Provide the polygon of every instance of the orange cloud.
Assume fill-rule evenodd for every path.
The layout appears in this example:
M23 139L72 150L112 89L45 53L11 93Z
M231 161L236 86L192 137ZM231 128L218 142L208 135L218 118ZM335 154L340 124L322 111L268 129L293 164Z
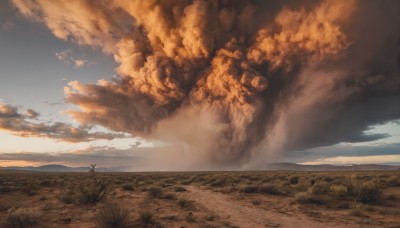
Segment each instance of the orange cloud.
M62 123L58 122L49 124L41 123L34 121L39 115L36 111L29 109L23 114L20 113L17 107L12 106L0 103L0 130L11 133L11 134L22 137L32 137L49 138L72 143L102 139L112 140L111 139L124 137L124 134L115 134L99 132L89 132L90 127L86 126L75 127L69 124Z
M111 53L118 64L116 71L119 75L112 81L101 80L96 84L83 84L74 80L65 88L66 100L80 107L82 111L67 111L71 116L83 124L93 125L98 124L116 131L121 131L154 139L169 139L185 148L201 148L208 156L199 156L217 163L243 163L257 159L259 154L280 154L287 150L324 143L350 140L351 136L359 134L370 124L399 117L400 111L389 105L393 101L376 102L383 107L393 109L392 113L384 116L376 114L362 120L354 120L356 115L371 105L366 101L371 90L384 97L388 94L396 94L397 74L395 62L381 63L379 59L393 59L399 54L395 52L393 37L399 37L394 28L381 33L381 26L365 21L375 12L388 10L394 2L374 7L363 1L351 0L342 1L326 0L310 2L300 1L274 3L259 1L210 1L204 0L188 1L170 0L166 1L146 0L131 1L115 0L76 0L64 2L45 0L12 0L23 15L46 24L55 36L81 44L100 48L107 53ZM164 126L177 130L181 125L198 126L195 122L200 120L205 126L214 125L219 127L217 132L205 128L180 131L165 132ZM374 67L361 59L366 59L364 51L372 46L375 52L369 54L379 67ZM360 40L374 33L380 36L373 44ZM359 110L347 111L357 106L340 109L350 104L353 98L359 101ZM201 135L214 135L206 142L198 142ZM383 20L387 27L396 28L379 14L377 21ZM336 127L337 132L328 132L323 129L340 124L345 125ZM185 137L185 134L199 134L199 137ZM165 138L160 132L177 136ZM178 116L186 121L181 123L176 120Z

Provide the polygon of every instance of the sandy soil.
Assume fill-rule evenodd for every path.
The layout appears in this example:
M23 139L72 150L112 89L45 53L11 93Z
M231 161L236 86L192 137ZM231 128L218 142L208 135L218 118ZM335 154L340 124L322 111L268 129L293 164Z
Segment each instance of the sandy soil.
M188 187L189 192L188 197L198 203L205 206L209 210L230 221L234 225L238 227L251 227L255 228L262 227L305 227L303 228L312 227L361 227L356 224L340 224L328 222L324 222L324 223L316 221L309 217L301 213L293 214L278 212L270 209L266 210L262 207L251 205L245 202L233 199L231 196L193 186Z
M400 187L386 187L383 197L391 195L394 200L386 200L373 205L364 204L361 215L351 215L352 207L342 208L336 207L341 201L333 201L326 205L308 204L302 204L296 201L293 195L274 195L257 193L246 193L239 191L225 191L223 187L213 187L199 183L181 184L162 184L158 182L163 194L159 197L151 198L146 189L156 183L137 185L133 191L123 189L120 184L129 180L123 180L131 177L124 174L114 177L122 180L117 183L113 184L106 200L118 202L122 207L128 209L130 227L164 227L189 228L193 227L206 228L217 228L221 227L232 228L285 227L311 228L316 227L320 228L329 227L377 227L400 228ZM103 201L93 205L85 205L78 203L67 204L60 199L60 193L65 188L61 185L41 186L32 196L19 190L0 191L0 226L5 221L8 211L13 207L29 209L38 213L39 228L62 227L73 227L94 228L99 227L97 215L104 205ZM68 176L50 176L45 178L38 174L34 178L67 180L72 181L75 177L77 185L85 183L80 174L72 174ZM154 216L154 223L145 226L140 220L141 211L150 211ZM4 175L3 179L9 178L1 183L0 187L17 185L9 183L8 179L25 183L26 176L22 174L11 178ZM176 186L183 186L188 191L176 192ZM179 203L183 198L189 202L188 206L183 206ZM351 206L352 202L346 201Z

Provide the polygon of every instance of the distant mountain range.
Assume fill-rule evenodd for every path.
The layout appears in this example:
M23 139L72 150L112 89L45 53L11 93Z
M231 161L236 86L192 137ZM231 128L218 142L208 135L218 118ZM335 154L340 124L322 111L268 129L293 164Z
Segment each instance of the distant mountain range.
M264 170L277 171L281 170L282 171L331 171L370 170L400 170L400 166L392 165L370 164L361 165L339 166L326 164L322 165L304 165L293 163L275 163L267 165ZM13 167L0 167L0 171L18 171L41 172L87 172L89 169L89 167L70 167L62 165L43 165L45 166L32 167L34 166L22 167L15 166ZM103 172L123 172L127 170L127 167L114 167L112 168L96 168L96 171Z
M366 164L356 165L342 166L326 164L318 165L304 165L293 163L273 163L275 164L271 164L267 165L266 170L275 170L298 171L335 171L358 170L400 170L400 166L391 165L373 164Z
M21 167L17 166L9 167L0 167L0 171L24 171L45 172L85 172L89 171L89 167L70 167L62 165L42 165L44 166L32 167L34 166ZM103 172L118 172L119 168L96 168L96 171Z

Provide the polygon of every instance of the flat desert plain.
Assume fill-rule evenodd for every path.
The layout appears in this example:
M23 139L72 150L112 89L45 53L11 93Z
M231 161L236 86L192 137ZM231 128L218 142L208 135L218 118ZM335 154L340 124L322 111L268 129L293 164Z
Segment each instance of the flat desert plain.
M236 172L162 172L140 173L102 173L96 172L66 173L12 172L2 171L0 175L0 217L1 227L145 227L307 227L400 227L400 171L357 171L335 172L294 172L272 171Z

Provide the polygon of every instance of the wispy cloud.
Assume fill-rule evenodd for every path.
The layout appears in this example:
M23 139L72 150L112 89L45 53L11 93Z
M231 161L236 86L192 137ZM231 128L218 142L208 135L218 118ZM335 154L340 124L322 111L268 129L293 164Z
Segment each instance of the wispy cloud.
M52 152L46 153L34 153L30 152L8 153L0 153L0 161L6 161L10 164L18 164L19 161L25 161L31 164L62 164L70 166L85 166L92 163L96 163L103 167L118 166L132 166L135 161L139 159L135 152L145 152L153 149L150 148L141 148L133 147L126 149L120 149L112 147L97 146L97 147L90 146L83 149L66 152L56 153Z
M3 31L8 31L12 30L15 26L15 23L14 22L10 20L7 20L3 23L2 23L1 27Z
M31 109L27 109L23 114L19 111L18 107L0 103L0 131L4 131L16 136L25 137L36 137L47 138L74 143L92 141L102 139L110 140L116 138L122 138L126 136L123 134L119 134L100 132L92 132L90 126L82 125L75 127L70 124L59 122L42 122L37 119L40 115L39 113Z
M362 156L343 156L331 157L319 159L313 161L301 163L304 164L312 165L321 164L345 165L358 164L393 164L397 163L396 164L400 163L400 154L396 154L398 155L384 155Z
M88 66L96 64L96 62L92 61L90 61L82 57L78 58L73 56L72 50L69 49L58 52L56 52L56 56L59 60L64 62L69 65L73 65L76 69L86 66Z
M288 153L284 162L289 162L307 164L321 164L323 163L328 164L347 165L359 163L389 163L388 162L389 157L394 159L389 162L400 163L400 143L381 143L365 145L359 145L351 143L342 143L334 145L322 147L318 147L300 151L293 151ZM383 159L387 159L384 162Z

